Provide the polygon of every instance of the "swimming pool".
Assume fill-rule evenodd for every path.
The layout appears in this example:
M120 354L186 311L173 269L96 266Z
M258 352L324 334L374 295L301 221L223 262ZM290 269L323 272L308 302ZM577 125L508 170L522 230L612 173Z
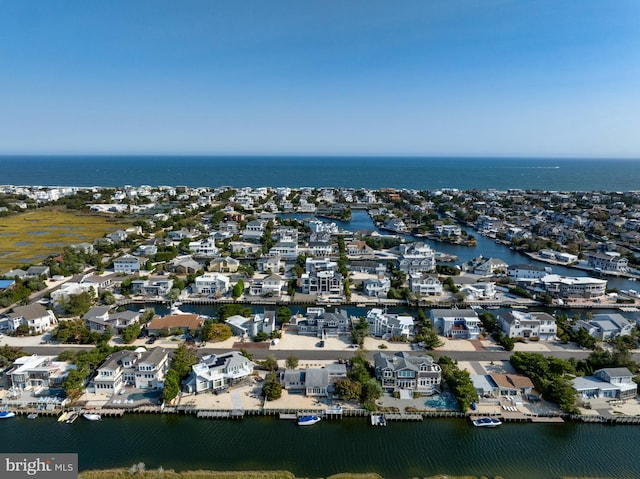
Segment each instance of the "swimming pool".
M428 408L433 409L454 410L458 410L459 408L458 404L454 396L449 392L445 391L437 395L432 396L424 400L424 405Z

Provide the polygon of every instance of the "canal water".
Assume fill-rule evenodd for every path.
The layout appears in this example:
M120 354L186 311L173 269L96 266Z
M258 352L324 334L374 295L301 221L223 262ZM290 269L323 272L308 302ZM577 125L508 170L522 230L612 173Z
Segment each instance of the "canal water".
M496 429L475 428L464 419L427 419L422 422L392 422L386 427L372 427L364 417L321 422L311 427L298 427L293 420L280 420L274 417L249 417L242 420L206 420L184 415L130 415L120 418L108 418L99 423L79 420L72 424L58 424L54 418L4 420L0 426L0 450L5 453L70 452L79 453L79 470L130 466L143 461L147 468L234 470L288 470L300 477L318 478L341 472L376 472L387 478L405 479L439 474L501 476L507 479L550 479L564 476L579 477L640 478L640 463L636 452L640 429L636 426L568 423L560 424L505 424Z

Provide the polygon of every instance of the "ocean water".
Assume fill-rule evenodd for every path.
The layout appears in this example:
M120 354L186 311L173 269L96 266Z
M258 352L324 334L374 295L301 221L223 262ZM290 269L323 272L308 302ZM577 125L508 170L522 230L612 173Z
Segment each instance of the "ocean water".
M598 159L465 158L367 157L302 157L290 156L252 157L162 156L0 156L0 184L60 186L87 186L160 185L213 187L227 185L237 187L259 187L263 186L380 188L387 187L427 190L446 188L469 189L537 189L551 191L627 191L640 190L640 160Z

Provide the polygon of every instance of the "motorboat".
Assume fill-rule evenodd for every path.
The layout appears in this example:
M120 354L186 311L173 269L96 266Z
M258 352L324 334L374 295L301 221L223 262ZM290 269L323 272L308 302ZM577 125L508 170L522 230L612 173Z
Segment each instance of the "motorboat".
M3 419L15 417L15 413L11 411L0 411L0 419Z
M297 424L301 426L306 426L315 424L321 420L322 419L318 416L314 415L306 415L302 416L299 416L297 420Z
M36 419L38 417L38 413L31 413L27 415L27 419Z
M490 427L490 428L499 426L503 423L499 419L491 417L482 417L475 419L472 421L474 426L479 427Z
M85 412L87 413L83 413L83 417L88 420L93 421L99 421L102 419L100 414Z

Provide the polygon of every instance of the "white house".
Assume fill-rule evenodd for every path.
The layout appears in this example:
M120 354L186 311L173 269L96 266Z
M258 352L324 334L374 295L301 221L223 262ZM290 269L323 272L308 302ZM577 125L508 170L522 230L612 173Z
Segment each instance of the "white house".
M239 315L234 315L228 318L225 322L231 329L234 334L243 338L252 338L260 332L270 335L276 328L275 321L275 311L267 311L263 314L255 314L249 318Z
M10 331L16 331L19 326L23 325L27 327L30 332L40 334L50 329L53 325L57 324L57 319L53 312L44 308L40 303L33 303L28 305L15 307L12 312L8 314L9 319L8 324Z
M413 273L409 275L409 288L411 292L424 296L438 296L443 294L443 286L436 274L420 273Z
M196 277L193 286L193 293L200 294L224 295L230 290L230 278L227 276L220 273L204 273L203 275Z
M185 385L187 392L194 393L199 393L209 391L215 392L226 389L230 385L232 385L252 375L254 366L254 363L237 351L232 351L218 355L209 355L205 356L196 364L192 366L192 371L190 377L186 380Z
M215 243L215 239L211 237L203 239L199 241L194 241L189 243L189 248L190 252L196 256L205 257L214 257L219 255L219 249Z
M127 254L123 256L114 260L113 264L115 273L134 274L139 273L141 268L139 259L131 255Z
M440 335L452 338L469 339L478 339L480 332L480 321L475 310L471 309L432 309L430 312L430 318L432 323Z
M384 339L389 339L393 337L400 337L407 338L414 334L414 318L408 315L404 315L388 313L379 308L372 308L366 315L366 319L369 327L369 331L373 336L380 337Z
M543 341L553 341L557 333L556 319L547 313L541 312L525 312L513 310L513 311L502 313L497 318L501 329L505 335L512 338L517 337L521 337L527 339L534 338L538 338Z

